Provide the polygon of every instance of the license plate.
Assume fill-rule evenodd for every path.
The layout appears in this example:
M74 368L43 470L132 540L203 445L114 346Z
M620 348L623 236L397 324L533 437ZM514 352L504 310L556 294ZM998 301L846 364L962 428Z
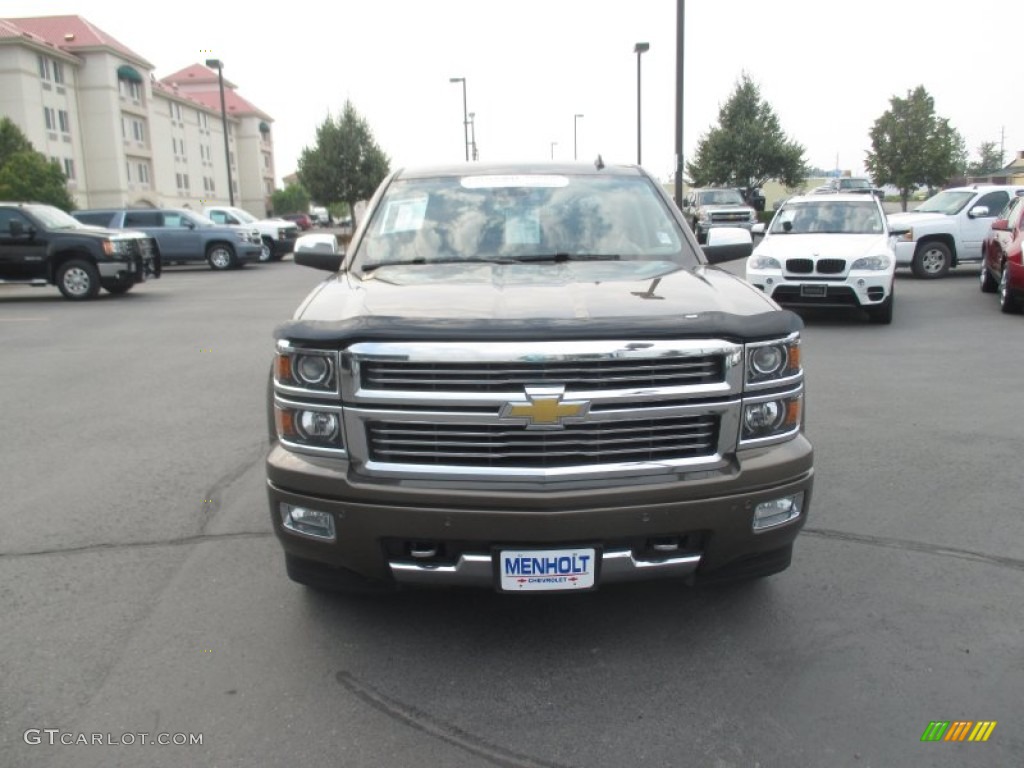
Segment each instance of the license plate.
M827 296L827 285L821 284L804 284L800 286L800 295L806 297L823 297Z
M566 549L525 550L499 550L498 556L501 591L569 591L593 588L595 584L596 550L592 548L570 548Z

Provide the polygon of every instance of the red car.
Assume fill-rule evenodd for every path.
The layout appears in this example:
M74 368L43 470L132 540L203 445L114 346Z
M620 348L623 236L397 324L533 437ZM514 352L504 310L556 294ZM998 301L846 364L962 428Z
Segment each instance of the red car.
M1022 259L1022 243L1024 239L1024 197L1017 196L1010 199L1008 204L993 223L989 234L983 242L983 259L980 274L981 291L989 293L999 292L1001 310L1006 313L1020 313L1024 307L1024 263Z
M281 215L280 218L296 223L302 231L306 231L314 227L314 223L312 219L308 214L300 213L291 213Z

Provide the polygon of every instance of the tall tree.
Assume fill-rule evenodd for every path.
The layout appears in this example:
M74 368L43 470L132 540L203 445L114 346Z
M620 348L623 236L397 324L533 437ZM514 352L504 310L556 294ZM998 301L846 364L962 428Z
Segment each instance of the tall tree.
M719 111L718 126L710 128L699 140L694 161L687 163L687 171L694 186L724 186L742 188L748 191L763 186L769 179L776 179L788 186L799 186L808 175L803 146L786 136L773 109L761 96L759 87L743 72L732 94Z
M977 150L978 159L968 165L968 174L973 176L989 174L999 170L1003 167L1003 153L999 148L997 143L993 141L981 142Z
M290 184L283 189L274 191L271 198L274 213L289 213L293 212L304 213L309 210L310 196L301 184Z
M46 158L42 153L36 151L21 130L7 117L0 119L0 200L32 201L51 204L69 212L75 207L74 201L67 189L67 180L63 171L57 163Z
M329 115L317 129L316 146L303 148L298 165L298 175L303 186L314 200L328 206L343 201L354 211L357 201L368 200L389 171L389 160L377 144L366 122L357 112L351 102L347 100L341 116L335 120Z
M876 120L870 132L872 149L867 152L865 164L877 185L891 184L899 189L902 207L905 212L912 191L919 185L937 188L965 170L967 153L964 142L958 131L947 120L935 114L934 101L923 86L918 86L905 97L891 96L890 108Z

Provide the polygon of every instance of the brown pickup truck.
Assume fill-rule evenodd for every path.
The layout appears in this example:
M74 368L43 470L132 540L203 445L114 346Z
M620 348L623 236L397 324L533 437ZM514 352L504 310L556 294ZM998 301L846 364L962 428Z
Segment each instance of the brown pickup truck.
M750 234L740 229L714 229L702 250L661 186L639 167L592 165L469 165L395 172L382 183L344 255L320 235L296 246L296 262L332 272L278 330L268 401L272 446L266 463L270 512L291 579L316 588L360 590L410 585L475 586L510 592L586 590L614 582L665 577L700 583L765 576L785 569L810 507L814 453L803 433L804 378L800 353L801 320L739 278L708 263L750 254Z

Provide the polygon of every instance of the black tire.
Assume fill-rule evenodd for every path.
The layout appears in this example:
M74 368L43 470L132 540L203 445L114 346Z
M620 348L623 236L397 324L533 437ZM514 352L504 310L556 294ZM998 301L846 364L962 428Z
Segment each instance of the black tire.
M890 290L889 295L881 304L867 308L868 317L870 322L877 324L887 325L891 324L893 318L894 296L894 291Z
M274 260L274 245L272 240L268 237L263 237L262 240L261 250L259 258L259 262L266 263Z
M1008 271L1004 263L998 286L999 292L1000 309L1003 313L1010 314L1019 314L1022 310L1021 304L1017 297L1010 292L1008 284Z
M932 240L918 245L912 263L912 271L915 276L922 279L933 279L945 277L949 272L952 262L952 255L948 246L941 242Z
M396 591L396 584L368 579L352 571L342 568L334 568L322 563L303 559L286 553L285 558L287 575L293 581L320 592L353 594L372 594L391 593Z
M995 293L998 288L998 283L989 272L987 268L986 262L983 258L980 271L980 290L984 293Z
M60 291L65 298L76 301L93 299L98 295L101 287L98 271L94 265L88 261L77 259L72 259L60 265L56 274L56 282Z
M698 573L695 580L697 586L703 588L716 588L746 582L753 582L784 571L790 566L792 560L793 544L781 548L744 559L708 573Z
M127 280L103 282L102 286L104 290L113 295L122 295L128 292L134 287L135 283L133 280Z
M212 270L221 271L233 268L237 265L237 260L233 250L230 246L218 243L210 245L207 249L206 258Z

